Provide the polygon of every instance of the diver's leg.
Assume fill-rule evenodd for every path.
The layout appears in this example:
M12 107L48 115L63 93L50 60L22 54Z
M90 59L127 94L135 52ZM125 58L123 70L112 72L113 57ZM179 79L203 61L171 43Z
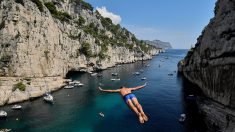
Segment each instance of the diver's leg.
M148 121L148 118L145 114L142 107L139 103L136 97L135 97L131 99L135 105L138 110L141 114L145 121Z
M140 123L144 123L144 120L141 114L138 110L134 105L131 100L132 99L128 99L127 101L127 105L136 113L139 118Z

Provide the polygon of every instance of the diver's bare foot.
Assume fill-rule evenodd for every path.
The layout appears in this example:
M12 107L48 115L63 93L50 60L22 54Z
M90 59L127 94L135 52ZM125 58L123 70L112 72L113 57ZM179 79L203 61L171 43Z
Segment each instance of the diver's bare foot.
M139 121L142 125L144 123L144 119L140 114L139 116Z
M148 121L148 117L143 113L140 115L143 117L144 121Z

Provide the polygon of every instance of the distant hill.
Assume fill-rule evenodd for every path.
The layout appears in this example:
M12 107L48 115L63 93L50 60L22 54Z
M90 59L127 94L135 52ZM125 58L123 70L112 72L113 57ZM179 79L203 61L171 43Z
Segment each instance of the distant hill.
M153 45L160 48L167 49L172 49L172 47L170 43L169 42L165 42L158 40L148 41L150 40L146 40L144 41L148 44Z

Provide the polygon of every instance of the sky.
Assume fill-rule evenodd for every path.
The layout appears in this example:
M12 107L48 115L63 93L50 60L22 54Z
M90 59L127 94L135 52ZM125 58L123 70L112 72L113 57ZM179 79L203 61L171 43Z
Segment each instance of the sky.
M214 8L216 0L84 0L91 4L96 9L104 16L112 19L113 23L118 24L126 28L130 31L135 34L138 39L145 40L153 40L157 39L166 42L170 42L174 49L189 49L190 47L195 45L197 38L201 33L204 27L208 24L210 20L214 15Z

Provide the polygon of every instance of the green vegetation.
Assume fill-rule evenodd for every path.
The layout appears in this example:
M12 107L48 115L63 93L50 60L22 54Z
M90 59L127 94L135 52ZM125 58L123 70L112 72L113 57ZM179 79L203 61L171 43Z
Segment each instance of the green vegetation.
M101 46L101 50L98 55L98 57L102 60L108 57L108 55L106 55L106 54L108 50L107 44L102 44Z
M19 89L21 91L25 91L26 87L22 82L20 82L14 85L13 84L13 88L12 91L16 91L14 90Z
M80 15L77 23L78 26L83 26L85 23L85 19L81 16Z
M39 0L30 0L37 5L38 9L42 12L44 11L43 8L43 3Z
M92 57L92 53L90 44L89 43L85 43L85 42L81 44L80 52L86 56L87 57Z
M24 1L22 0L15 0L15 2L21 4L23 7L24 5Z
M93 11L93 9L92 5L82 0L70 0L70 2L74 2L78 5L80 5L82 9L84 9L88 10Z
M48 9L52 15L54 17L60 20L61 21L68 21L72 18L71 17L67 12L57 11L56 7L53 2L46 2L45 5Z

